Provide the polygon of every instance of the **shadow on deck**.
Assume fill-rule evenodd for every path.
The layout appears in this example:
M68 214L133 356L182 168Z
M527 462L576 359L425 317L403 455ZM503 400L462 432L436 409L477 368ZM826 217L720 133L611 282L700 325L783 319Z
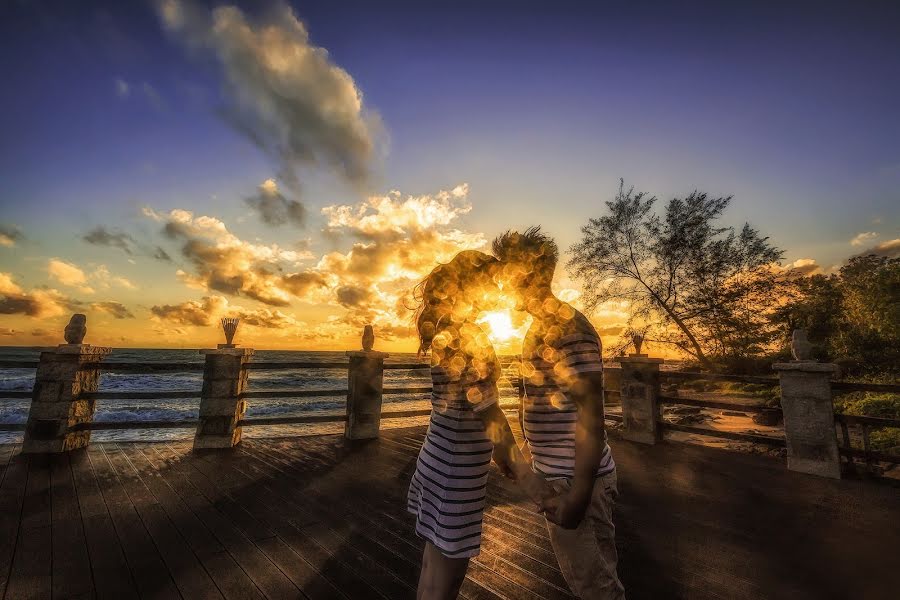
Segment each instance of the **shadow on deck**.
M5 468L0 485L0 596L7 598L90 598L413 598L422 544L413 533L412 516L405 513L405 492L425 427L384 431L380 440L349 448L339 436L247 440L235 451L191 453L189 443L102 443L66 456L22 456L14 446L0 446L0 462ZM648 447L613 439L613 450L619 469L621 495L616 515L621 574L630 598L889 598L896 592L896 559L900 541L900 495L897 488L858 481L829 481L788 472L780 462L768 458L676 444ZM556 565L541 518L494 471L489 489L482 554L472 562L462 594L465 598L571 598Z

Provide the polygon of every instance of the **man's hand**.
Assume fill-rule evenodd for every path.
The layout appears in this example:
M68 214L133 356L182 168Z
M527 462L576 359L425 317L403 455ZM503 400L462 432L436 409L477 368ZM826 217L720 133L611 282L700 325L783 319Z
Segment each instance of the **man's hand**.
M543 502L552 497L556 493L552 486L546 481L529 470L528 472L523 474L520 478L519 484L526 494L535 504L539 509Z
M576 529L583 519L591 499L591 493L578 492L573 489L565 493L544 499L540 504L540 511L552 522L566 529Z

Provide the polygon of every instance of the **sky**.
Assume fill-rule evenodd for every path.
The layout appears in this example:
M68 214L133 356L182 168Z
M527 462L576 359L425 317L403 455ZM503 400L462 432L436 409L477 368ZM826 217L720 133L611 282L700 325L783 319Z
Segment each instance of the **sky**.
M785 252L784 264L809 272L830 272L861 252L900 256L900 6L887 2L417 2L62 2L13 1L0 4L0 260L0 345L55 345L71 312L88 314L88 343L121 347L205 347L223 340L216 321L224 315L242 317L237 342L258 348L355 350L364 324L374 324L380 350L415 351L408 290L437 264L463 249L486 249L494 235L540 224L565 250L579 239L579 229L616 194L619 179L664 201L696 190L735 197L725 217L732 226L749 222ZM627 307L611 305L590 315L608 343L627 319ZM577 306L580 289L560 265L554 287Z

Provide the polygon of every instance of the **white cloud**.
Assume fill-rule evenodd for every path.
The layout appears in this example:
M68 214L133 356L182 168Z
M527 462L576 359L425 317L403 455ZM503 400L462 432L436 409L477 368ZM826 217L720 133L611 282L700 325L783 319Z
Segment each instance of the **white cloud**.
M362 95L351 75L334 63L326 50L311 43L307 29L287 3L278 2L257 18L252 18L235 6L220 6L211 10L187 0L157 0L158 12L165 27L190 46L210 52L221 65L225 86L225 116L232 127L278 161L280 178L295 189L299 187L297 168L325 165L355 186L362 187L369 178L378 149L382 129L378 115L364 107Z
M66 286L76 288L85 293L91 294L95 292L88 284L88 278L82 269L75 265L54 257L48 261L47 271L51 279L53 279Z
M849 243L853 246L861 246L868 243L878 237L878 233L869 231L871 232L862 232L856 235Z
M861 256L872 255L883 256L891 258L900 258L900 237L880 243L854 256Z
M127 98L130 94L130 86L127 82L122 79L116 79L114 83L115 87L115 91L116 95L120 98Z

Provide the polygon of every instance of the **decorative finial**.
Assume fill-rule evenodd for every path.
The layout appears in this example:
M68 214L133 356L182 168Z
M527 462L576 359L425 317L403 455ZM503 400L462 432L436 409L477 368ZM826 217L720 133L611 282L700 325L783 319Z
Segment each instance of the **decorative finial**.
M808 340L806 329L795 329L792 334L791 347L791 351L792 355L796 361L810 361L813 347L811 343Z
M86 315L79 313L77 313L72 315L69 322L65 328L64 333L64 339L69 344L82 344L87 331L86 324Z
M365 325L362 340L362 346L363 350L368 352L373 350L375 338L372 325Z
M226 318L221 318L221 322L226 338L226 343L223 347L234 347L233 340L239 324L240 320L239 318Z
M635 349L635 354L640 356L642 345L645 338L640 333L636 333L632 335L632 339Z

